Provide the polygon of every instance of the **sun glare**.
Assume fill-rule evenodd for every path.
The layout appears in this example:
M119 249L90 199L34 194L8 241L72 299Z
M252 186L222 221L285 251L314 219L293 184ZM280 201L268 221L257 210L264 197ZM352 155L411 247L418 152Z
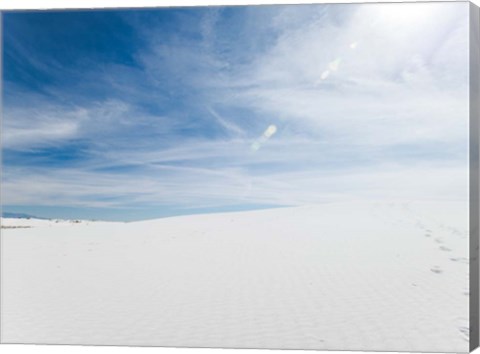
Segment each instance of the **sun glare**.
M429 3L412 3L407 5L403 3L386 3L378 5L378 18L382 23L386 22L392 25L405 24L414 24L424 22L428 22L437 15L439 11L442 11L442 7L433 6Z

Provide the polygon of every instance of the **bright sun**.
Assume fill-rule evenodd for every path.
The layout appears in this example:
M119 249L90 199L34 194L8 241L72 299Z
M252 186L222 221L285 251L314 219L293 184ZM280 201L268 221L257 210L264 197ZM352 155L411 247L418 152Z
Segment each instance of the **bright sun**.
M412 3L407 5L404 3L385 3L378 6L379 11L379 15L384 20L391 22L400 22L404 24L415 22L428 20L430 18L437 12L438 8L428 3Z

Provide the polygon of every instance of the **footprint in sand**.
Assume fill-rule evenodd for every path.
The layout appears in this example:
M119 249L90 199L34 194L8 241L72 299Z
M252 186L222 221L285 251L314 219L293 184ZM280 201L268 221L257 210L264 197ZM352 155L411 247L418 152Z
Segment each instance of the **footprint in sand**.
M463 337L461 338L468 342L469 340L469 328L467 327L462 326L458 328L460 332L460 336Z
M451 249L445 246L440 246L439 249L443 251L450 252L451 250Z
M415 224L416 227L421 229L424 230L425 228L423 224L417 221Z
M435 266L431 268L430 271L434 273L439 274L443 273L443 270L439 267L437 266Z
M469 340L469 322L467 319L463 318L457 318L455 322L456 322L456 326L459 332L460 337L464 340L468 342Z
M454 257L450 258L451 261L460 263L467 264L469 263L467 258L463 257Z
M431 234L429 233L425 233L424 236L429 238L430 236L431 238Z
M443 242L444 241L440 238L435 238L434 241L439 244L442 244Z

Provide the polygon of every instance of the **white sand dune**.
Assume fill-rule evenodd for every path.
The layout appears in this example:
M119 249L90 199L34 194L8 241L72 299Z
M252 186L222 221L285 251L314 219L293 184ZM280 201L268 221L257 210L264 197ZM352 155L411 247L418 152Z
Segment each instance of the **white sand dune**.
M3 273L2 338L5 343L46 343L179 346L196 347L277 348L468 352L468 207L466 203L444 202L390 203L356 202L242 212L178 217L131 223L83 222L79 223L36 220L2 219L3 226L33 226L29 228L4 228L2 256Z

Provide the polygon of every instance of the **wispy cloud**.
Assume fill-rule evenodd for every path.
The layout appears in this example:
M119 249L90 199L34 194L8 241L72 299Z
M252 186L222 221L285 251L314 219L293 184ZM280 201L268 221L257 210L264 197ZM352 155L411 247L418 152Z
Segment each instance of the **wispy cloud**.
M59 205L77 207L126 208L149 207L154 208L171 207L189 209L198 207L238 205L297 205L363 198L442 198L465 199L468 185L467 137L468 133L468 50L467 5L459 3L427 4L319 5L172 10L106 14L103 23L113 16L122 19L141 40L129 49L134 62L108 58L86 66L58 61L51 71L45 63L48 53L27 52L28 43L16 43L12 65L40 70L35 77L36 85L29 85L13 77L7 78L3 126L4 171L2 186L2 203L9 205ZM12 14L21 26L28 26L20 14ZM408 9L409 16L401 16L404 7ZM6 52L13 51L7 40Z
M219 114L212 108L211 107L207 107L207 109L217 121L230 135L237 136L244 136L245 134L244 130L243 130L238 126L230 120L224 118Z

